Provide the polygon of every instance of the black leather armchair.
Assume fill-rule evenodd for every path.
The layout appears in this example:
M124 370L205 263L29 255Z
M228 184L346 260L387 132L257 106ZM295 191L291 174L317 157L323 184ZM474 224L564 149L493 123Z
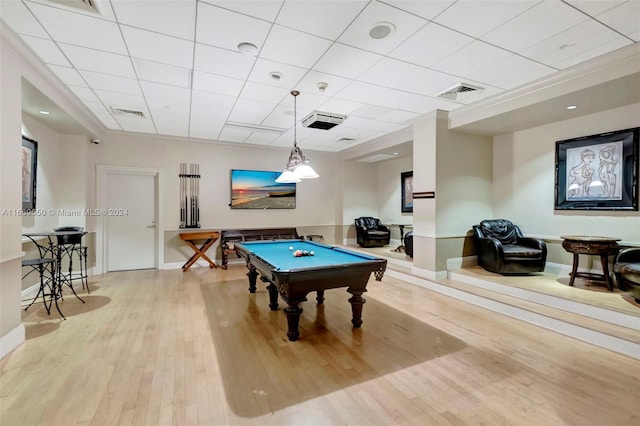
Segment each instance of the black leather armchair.
M619 251L614 260L613 269L616 277L618 288L623 291L631 295L637 303L640 303L640 248L628 248Z
M547 254L546 244L540 239L524 237L519 227L508 220L501 219L484 220L478 225L473 225L478 262L480 266L489 271L505 275L519 275L544 271Z
M356 219L355 220L357 238L357 243L362 247L381 247L390 243L390 232L388 228L380 223L379 219L371 217L361 217Z
M405 234L404 239L405 254L410 257L413 258L413 231L410 231Z

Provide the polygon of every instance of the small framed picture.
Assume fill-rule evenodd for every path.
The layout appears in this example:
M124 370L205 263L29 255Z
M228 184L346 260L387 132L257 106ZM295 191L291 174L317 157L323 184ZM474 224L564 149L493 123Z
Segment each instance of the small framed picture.
M413 171L407 172L401 172L401 212L405 213L409 212L413 212Z
M36 206L36 188L37 164L38 142L22 136L22 206L23 210L33 210Z

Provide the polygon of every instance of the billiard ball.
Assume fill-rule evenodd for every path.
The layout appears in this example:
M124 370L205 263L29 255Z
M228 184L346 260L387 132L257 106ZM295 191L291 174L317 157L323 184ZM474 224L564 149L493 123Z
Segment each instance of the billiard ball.
M309 254L310 256L314 256L314 251L310 251Z
M293 250L293 246L290 246L289 249L291 252Z

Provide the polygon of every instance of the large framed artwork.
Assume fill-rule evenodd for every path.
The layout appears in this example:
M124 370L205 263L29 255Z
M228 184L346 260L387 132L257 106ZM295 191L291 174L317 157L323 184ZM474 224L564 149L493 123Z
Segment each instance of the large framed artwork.
M407 172L401 172L401 212L405 213L409 212L413 212L413 171Z
M21 149L22 167L22 209L27 210L33 210L36 206L36 188L37 164L38 142L23 136Z
M275 181L281 173L276 171L267 171L245 170L232 169L230 178L231 184L231 201L229 205L233 209L295 209L296 205L296 183L278 183Z
M555 187L555 210L638 210L638 175L639 127L617 131L571 139L556 142Z

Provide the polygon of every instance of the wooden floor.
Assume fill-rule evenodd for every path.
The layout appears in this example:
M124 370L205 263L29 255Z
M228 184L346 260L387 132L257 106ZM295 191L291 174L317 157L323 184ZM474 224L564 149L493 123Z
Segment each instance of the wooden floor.
M344 289L327 290L325 305L318 307L311 301L303 303L299 342L287 341L285 314L268 310L268 295L261 282L257 294L249 294L245 266L233 265L227 271L193 267L189 272L155 270L112 273L92 278L86 305L66 295L62 309L68 319L62 322L55 314L48 318L41 304L34 305L23 317L28 340L0 362L0 425L13 425L493 425L516 425L637 426L640 422L640 362L388 277L381 282L370 280L361 329L351 329L349 295Z

